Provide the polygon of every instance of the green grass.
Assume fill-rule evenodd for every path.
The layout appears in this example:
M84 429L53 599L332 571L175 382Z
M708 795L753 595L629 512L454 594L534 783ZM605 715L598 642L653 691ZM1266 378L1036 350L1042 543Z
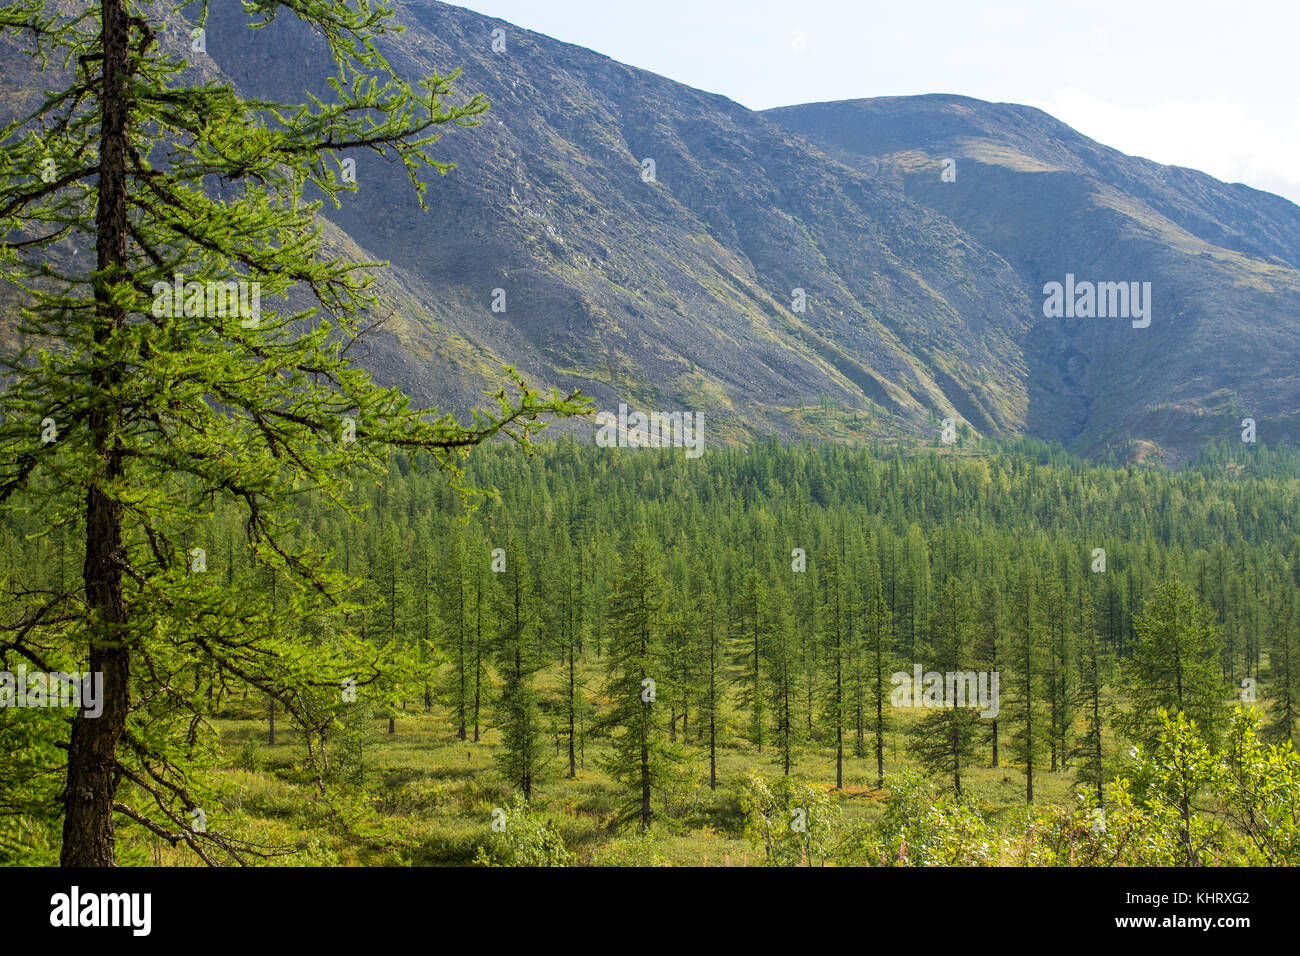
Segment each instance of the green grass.
M277 721L277 743L267 744L267 719L240 703L213 721L221 742L220 768L204 778L217 802L206 809L208 825L254 843L294 849L266 862L284 865L468 865L489 833L493 807L508 805L514 793L496 769L497 734L485 725L479 742L457 740L453 723L441 707L428 714L412 710L397 717L395 734L389 736L387 718L370 721L360 763L329 779L325 797L319 796L302 739L284 719ZM739 796L742 781L752 772L771 778L781 775L779 755L767 745L762 753L740 736L744 714L729 714L719 741L717 791L709 790L707 740L698 740L693 725L677 776L666 793L656 794L655 851L672 865L757 866L757 854L744 838ZM580 862L589 864L634 835L635 826L617 823L622 798L616 784L599 768L606 744L588 740L575 780L567 778L567 749L547 739L546 762L533 794L533 809L552 822ZM843 790L834 790L834 749L805 745L795 754L794 777L832 794L850 828L879 820L887 793L877 789L871 736L866 737L867 757L855 757L852 733L847 733ZM1024 805L1024 773L1020 767L988 767L989 749L983 745L963 775L963 784L994 819ZM193 865L197 862L189 851L171 849L135 827L122 831L130 862ZM919 712L896 711L896 728L886 735L886 779L917 765L907 753L905 727ZM1074 787L1073 774L1035 769L1035 796L1038 803L1066 803Z

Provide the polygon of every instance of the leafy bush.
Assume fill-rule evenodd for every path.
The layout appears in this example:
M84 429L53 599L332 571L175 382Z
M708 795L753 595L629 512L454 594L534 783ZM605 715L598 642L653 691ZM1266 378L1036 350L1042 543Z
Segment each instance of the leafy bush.
M886 803L885 815L878 829L879 840L874 856L884 865L923 866L968 866L995 865L1003 849L998 835L970 797L942 799L936 786L919 774L909 772L892 788ZM869 849L870 843L860 839L857 844L859 852Z
M752 845L764 851L766 865L785 866L823 864L830 859L836 846L836 832L840 818L839 810L827 793L804 785L785 775L770 783L756 774L750 774L741 795L741 804L745 819L745 835Z
M1131 769L1113 783L1103 808L1094 789L1081 789L1070 806L1027 807L994 824L969 796L954 797L917 773L904 774L890 789L883 820L875 827L837 836L829 798L784 777L771 785L751 776L743 795L746 837L766 851L768 863L790 865L807 857L843 865L920 866L1089 866L1292 865L1300 862L1300 757L1289 744L1268 746L1258 739L1259 715L1242 707L1232 716L1224 743L1217 750L1207 746L1195 723L1181 714L1160 713L1161 729L1154 752L1136 751ZM809 831L801 835L790 828L792 808L808 808Z
M571 866L575 860L567 848L561 835L549 820L542 820L541 816L531 811L527 802L520 795L500 814L494 814L494 818L504 824L500 830L493 828L485 844L477 848L475 864L489 866L515 866L536 867Z

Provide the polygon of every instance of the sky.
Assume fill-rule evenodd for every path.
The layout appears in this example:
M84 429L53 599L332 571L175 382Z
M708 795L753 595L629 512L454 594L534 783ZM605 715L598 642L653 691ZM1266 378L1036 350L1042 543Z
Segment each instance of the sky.
M1288 0L1034 0L1015 2L936 0L596 0L462 0L458 4L759 109L801 103L877 96L948 93L1037 106L1103 144L1160 162L1196 168L1228 182L1241 182L1300 201L1300 1Z

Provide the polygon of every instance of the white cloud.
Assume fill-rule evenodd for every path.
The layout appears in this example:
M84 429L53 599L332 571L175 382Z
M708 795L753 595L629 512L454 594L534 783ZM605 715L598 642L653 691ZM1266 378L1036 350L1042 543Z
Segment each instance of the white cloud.
M1289 115L1279 115L1272 109L1251 107L1222 96L1193 100L1162 102L1152 106L1128 107L1106 101L1074 86L1055 91L1050 100L1031 103L1097 141L1125 152L1162 163L1195 168L1227 182L1239 182L1282 195L1300 205L1300 105Z

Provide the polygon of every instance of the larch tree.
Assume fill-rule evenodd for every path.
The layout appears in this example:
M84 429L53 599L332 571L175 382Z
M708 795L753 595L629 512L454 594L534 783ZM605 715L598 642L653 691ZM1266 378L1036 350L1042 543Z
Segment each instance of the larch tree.
M768 597L766 584L755 569L751 568L745 574L738 602L738 631L735 642L733 656L736 672L740 677L739 705L749 711L749 738L755 743L759 754L763 749L763 733L766 717L762 666L763 660L763 646L767 637L767 613Z
M963 683L961 707L957 700L950 698L937 702L926 701L928 707L923 717L912 726L908 748L931 773L951 775L955 794L962 794L962 769L972 758L977 718L972 702L965 699L969 692ZM965 673L972 658L970 607L967 600L965 584L950 578L940 588L934 608L929 649L933 666L945 682L938 690L943 695L954 694ZM912 687L913 703L922 695L921 687ZM924 694L928 697L931 689L927 687Z
M1105 716L1108 708L1103 699L1106 675L1101 650L1101 643L1095 624L1090 593L1086 587L1080 587L1076 593L1079 634L1079 681L1077 691L1077 700L1083 712L1084 728L1072 751L1079 761L1076 774L1077 781L1090 785L1096 790L1099 805L1104 806L1104 776L1103 744L1105 729Z
M883 789L885 780L884 760L885 732L894 724L887 709L891 683L890 679L895 662L895 652L892 629L893 615L885 600L879 563L873 552L867 563L864 591L864 632L870 682L868 698L874 741L874 753L877 771L877 787Z
M1265 685L1271 704L1271 719L1265 724L1263 735L1266 740L1278 743L1289 741L1295 744L1297 722L1300 718L1300 616L1297 612L1295 592L1291 587L1284 588L1271 610L1271 627L1268 678ZM1291 575L1290 569L1286 569L1281 576L1285 579Z
M27 48L48 93L0 133L0 268L23 297L20 351L5 358L0 437L0 503L79 531L83 554L81 581L31 601L4 628L1 648L46 669L74 660L103 678L103 714L77 713L67 736L61 859L69 867L116 864L115 826L124 819L211 862L246 859L257 850L192 822L201 804L201 751L185 728L205 726L203 703L180 677L199 662L218 679L250 684L306 729L313 758L330 708L308 704L347 678L372 679L371 652L351 638L318 648L301 639L301 621L318 604L346 610L348 583L324 555L296 545L287 503L303 494L349 508L358 470L383 470L394 449L424 453L455 482L462 453L501 432L526 443L545 417L580 412L581 396L539 395L519 378L470 424L420 408L348 363L347 348L376 317L371 266L328 255L321 209L348 188L340 152L372 150L402 164L423 206L429 172L447 172L433 148L444 128L475 123L488 105L479 97L456 101L451 77L431 76L413 85L397 76L375 46L391 28L386 8L337 0L257 0L243 5L251 28L286 15L312 26L332 55L331 97L283 103L243 98L229 83L204 78L160 40L160 23L189 32L172 4L127 0L66 4L45 0L15 0L0 9L0 33ZM218 499L243 508L248 548L278 579L274 606L261 589L229 587L181 548L199 533ZM208 5L196 1L187 8L202 25Z
M978 597L976 624L977 628L975 650L976 659L982 668L990 673L1000 673L1007 642L1003 617L1002 594L996 581L986 581L980 589ZM998 768L1000 759L999 746L999 718L995 716L981 723L986 725L984 730L991 747L991 767Z
M672 761L672 752L664 739L663 722L656 705L659 684L664 683L661 620L664 584L657 555L643 529L632 537L619 564L607 612L608 652L608 677L604 689L608 709L598 718L596 730L611 740L611 752L603 765L630 797L623 817L638 819L638 832L646 832L652 817L651 797L655 788L662 785Z
M1155 589L1135 623L1137 636L1128 665L1128 708L1117 717L1116 724L1127 738L1154 752L1164 725L1158 714L1163 709L1171 715L1181 713L1195 723L1202 739L1212 746L1217 745L1220 732L1225 728L1228 710L1225 685L1220 665L1221 638L1211 609L1199 599L1188 584L1175 576Z
M764 643L762 650L766 665L766 692L770 701L776 745L785 775L790 773L797 730L794 708L797 697L797 647L792 627L789 593L780 584L774 584L767 601L769 639Z
M1044 732L1039 696L1043 671L1042 624L1038 590L1034 578L1027 567L1021 569L1008 605L1009 618L1011 625L1006 658L1010 669L1008 721L1012 728L1010 744L1015 757L1024 762L1026 777L1026 802L1032 804L1034 800L1034 771Z
M503 777L519 790L525 800L530 800L543 765L541 697L536 685L536 677L545 665L538 642L533 636L539 629L535 606L536 596L529 587L525 556L531 556L529 545L510 535L505 548L493 549L492 562L493 577L498 579L495 616L499 624L494 651L494 660L499 682L494 698L494 721L501 734L501 746L495 758Z
M845 713L845 656L844 625L846 597L846 588L837 547L832 546L827 554L823 611L819 618L822 628L821 638L824 646L823 662L828 672L824 685L822 700L824 719L830 723L834 737L836 777L836 789L843 789L844 750L843 741Z

